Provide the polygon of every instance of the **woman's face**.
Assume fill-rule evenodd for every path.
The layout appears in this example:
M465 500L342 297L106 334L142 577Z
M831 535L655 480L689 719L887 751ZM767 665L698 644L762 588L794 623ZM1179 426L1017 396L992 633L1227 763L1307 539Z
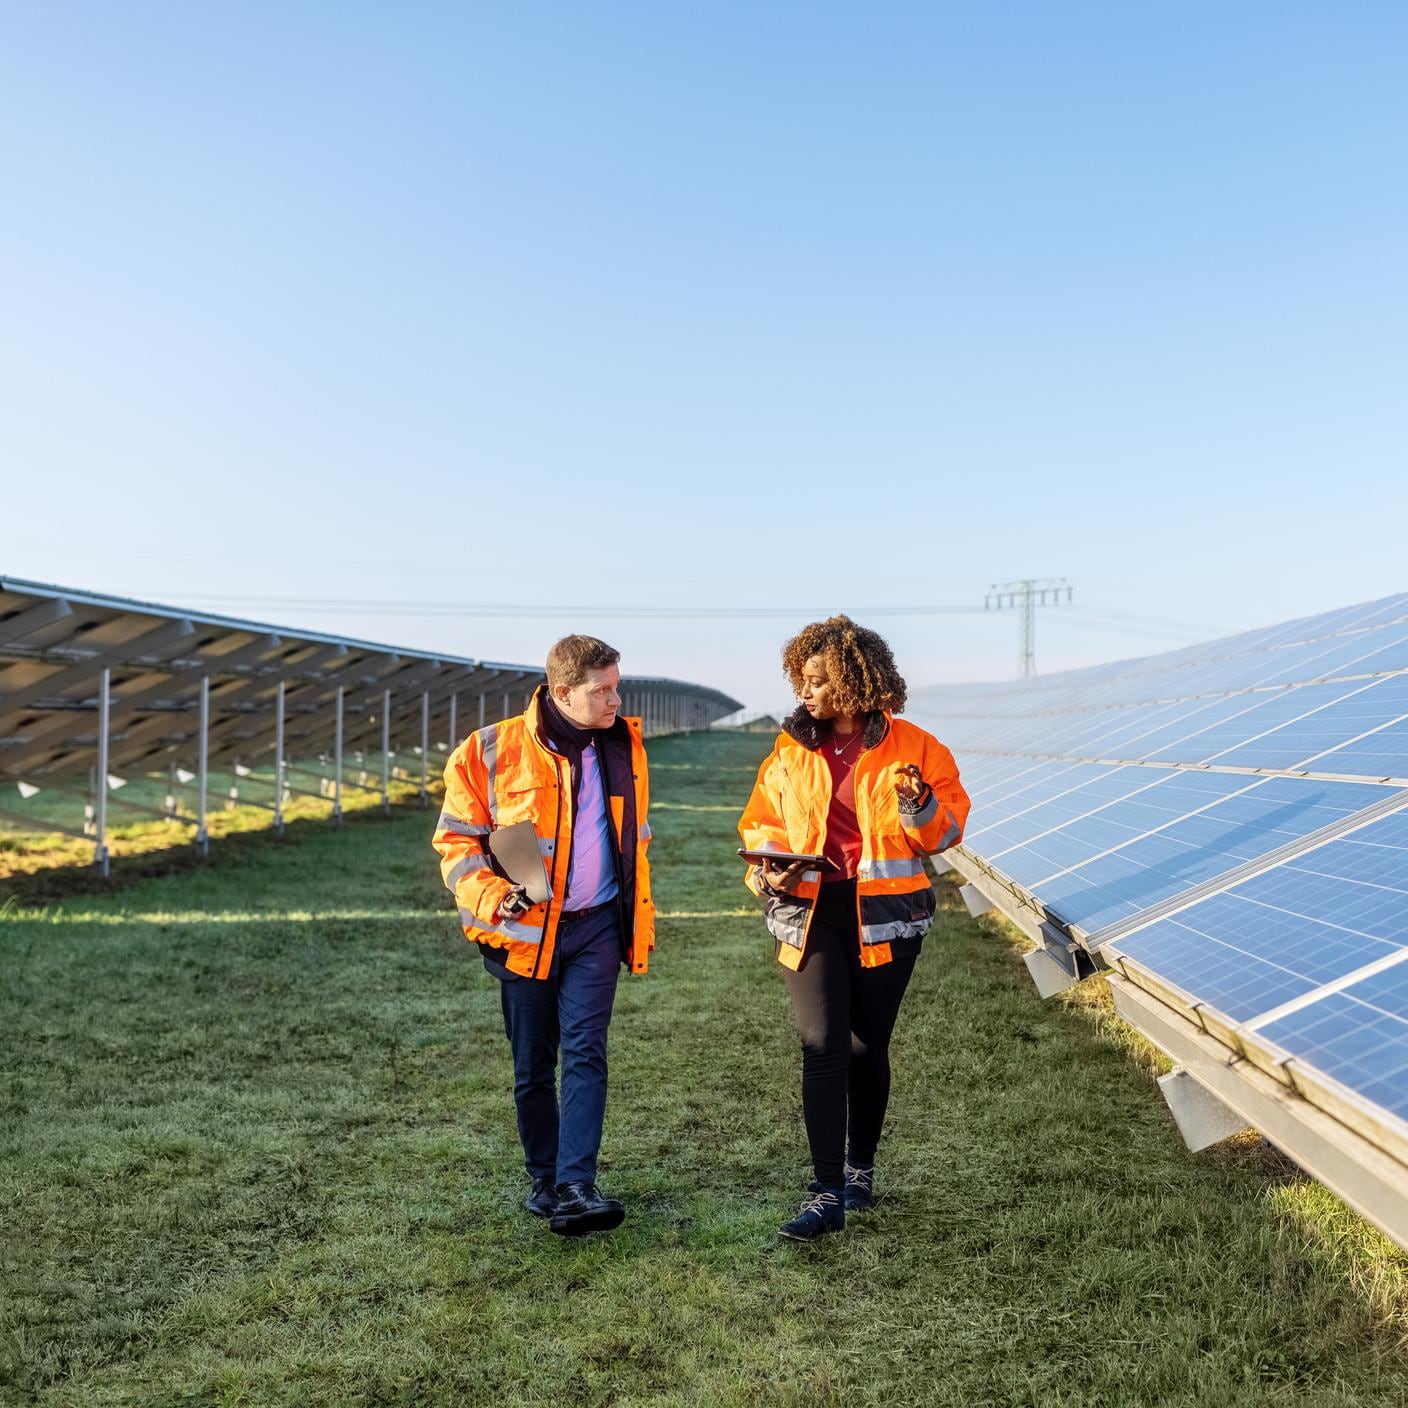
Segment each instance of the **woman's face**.
M802 669L798 697L804 708L816 719L823 720L835 718L838 712L833 699L833 689L828 680L822 656L814 655L807 660Z

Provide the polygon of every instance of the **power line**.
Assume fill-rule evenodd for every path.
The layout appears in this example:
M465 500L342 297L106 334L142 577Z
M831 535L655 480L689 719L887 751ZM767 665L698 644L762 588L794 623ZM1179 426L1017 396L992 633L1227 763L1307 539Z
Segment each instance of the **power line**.
M742 607L606 605L572 605L481 603L330 599L191 593L187 597L204 603L319 612L358 611L386 615L414 614L418 616L532 618L597 616L660 619L718 619L800 617L831 614L835 607L811 605ZM977 607L944 605L924 606L845 606L847 614L870 617L881 616L981 615Z
M1023 579L1002 584L993 584L985 600L984 610L1015 608L1022 611L1019 663L1019 677L1028 678L1036 675L1035 658L1035 609L1037 605L1060 604L1062 592L1069 603L1074 591L1065 578L1057 579Z

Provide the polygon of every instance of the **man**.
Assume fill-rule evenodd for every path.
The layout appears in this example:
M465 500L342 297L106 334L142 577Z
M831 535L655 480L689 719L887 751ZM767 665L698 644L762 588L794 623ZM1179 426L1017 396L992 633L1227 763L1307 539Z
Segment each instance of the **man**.
M480 946L486 967L500 982L503 1019L513 1055L518 1128L532 1185L523 1205L562 1236L615 1228L625 1217L621 1201L603 1196L596 1185L596 1166L607 1097L607 1034L620 966L644 974L655 937L648 871L648 780L639 720L619 718L619 653L594 636L572 635L559 640L547 654L547 685L538 687L525 713L473 732L452 754L445 769L446 797L434 839L445 884L454 893L465 935ZM551 892L547 901L535 904L498 869L487 844L491 831L527 820L535 829ZM562 1057L560 1108L556 1089L559 1049Z

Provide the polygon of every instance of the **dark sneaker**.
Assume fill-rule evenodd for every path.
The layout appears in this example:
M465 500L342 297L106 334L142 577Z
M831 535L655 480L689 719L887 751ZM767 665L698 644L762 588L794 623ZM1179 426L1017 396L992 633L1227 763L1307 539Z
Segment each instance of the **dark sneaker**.
M580 1236L593 1232L610 1230L620 1225L625 1216L623 1203L619 1200L604 1197L594 1183L570 1182L557 1187L557 1201L550 1225L552 1232L566 1236Z
M555 1182L551 1177L541 1177L532 1179L532 1188L523 1201L524 1209L538 1217L551 1217L556 1210L557 1200Z
M780 1236L793 1240L810 1241L831 1232L843 1230L845 1222L845 1210L840 1191L828 1188L821 1188L812 1193L796 1215L778 1229Z
M853 1165L848 1162L845 1166L845 1181L843 1197L844 1207L847 1212L856 1212L869 1210L874 1206L876 1199L874 1191L874 1165Z

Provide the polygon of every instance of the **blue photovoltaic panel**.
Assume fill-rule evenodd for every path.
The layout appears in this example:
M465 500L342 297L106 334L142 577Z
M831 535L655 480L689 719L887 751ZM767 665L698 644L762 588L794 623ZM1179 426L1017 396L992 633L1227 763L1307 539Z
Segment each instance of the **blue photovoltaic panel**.
M1024 809L1070 785L1063 779L1079 772L1081 765L1065 761L1039 761L1027 760L1027 765L1022 771L1015 773L985 798L984 816L989 819L996 819Z
M1134 760L1143 757L1148 749L1144 740L1163 726L1174 724L1197 712L1200 701L1181 700L1162 704L1128 706L1089 717L1082 730L1069 734L1064 745L1072 752L1087 756L1124 760Z
M1371 777L1403 779L1408 776L1408 720L1399 720L1339 748L1327 750L1316 756L1310 765L1317 771L1349 774Z
M1369 675L1408 668L1408 626L1400 623L1364 636L1358 635L1329 643L1321 642L1299 647L1267 683L1332 677L1338 675L1350 676Z
M1255 785L1257 779L1237 774L1197 774L1169 771L1162 777L1151 773L1149 785L1010 850L992 854L992 863L1047 901L1057 893L1087 887L1083 882L1065 884L1065 873L1106 852L1114 852L1182 816L1193 807L1208 804L1233 791ZM1076 922L1074 914L1056 911L1061 919Z
M1131 742L1127 756L1137 760L1175 762L1191 762L1199 760L1191 756L1190 740L1227 720L1243 714L1255 704L1255 696L1244 694L1181 701L1178 709L1155 721L1147 732Z
M1182 817L1107 854L1034 882L1049 908L1064 921L1089 932L1120 921L1337 821L1347 813L1325 790L1343 787L1356 791L1355 785L1279 779L1263 782L1243 778L1241 789L1205 811ZM1295 791L1310 794L1298 797L1286 794Z
M1092 764L1072 764L1064 762L1047 762L1034 765L1025 776L1012 778L997 798L986 804L981 817L974 818L967 833L969 840L974 842L987 830L1010 819L1023 815L1108 773L1110 768Z
M1365 688L1365 681L1304 686L1230 696L1227 701L1241 706L1224 712L1221 718L1163 749L1157 756L1165 760L1198 763L1212 761L1231 766L1288 766L1314 749L1293 743L1287 753L1284 738L1298 728L1309 734L1318 718L1347 696ZM1229 750L1259 746L1248 741L1259 739L1261 735L1283 740L1281 750L1286 755L1286 763L1264 763L1251 757L1237 758ZM1266 741L1260 745L1270 753Z
M1125 795L1021 847L991 856L1003 868L1020 866L1033 882L1046 880L1102 852L1122 846L1200 807L1211 804L1230 793L1256 784L1258 779L1244 775L1157 769L1138 769L1146 775L1147 786L1132 786ZM1042 860L1035 872L1027 865L1029 857Z
M1408 812L1395 813L1114 941L1109 951L1128 958L1238 1022L1249 1021L1408 946Z
M1343 697L1264 736L1217 754L1214 761L1226 765L1271 768L1288 768L1369 776L1403 776L1404 759L1404 732L1382 727L1392 720L1408 715L1408 675L1395 675L1373 682L1361 681ZM1398 762L1401 770L1366 771L1372 761ZM1334 689L1342 686L1312 686L1295 694Z
M1401 962L1322 997L1260 1028L1260 1034L1303 1062L1401 1119L1408 1119L1408 964Z
M1074 781L1069 788L1032 807L1010 813L994 824L980 827L968 835L970 847L994 856L1024 844L1047 832L1067 827L1112 802L1128 796L1161 780L1146 769L1087 765L1080 770L1082 777L1078 786Z
M1383 790L1367 786L1296 778L1259 779L1225 774L1203 774L1226 783L1239 782L1242 787L1199 813L1183 816L1159 830L1037 886L1049 908L1063 920L1090 932L1136 916L1139 912L1333 824L1383 799Z

